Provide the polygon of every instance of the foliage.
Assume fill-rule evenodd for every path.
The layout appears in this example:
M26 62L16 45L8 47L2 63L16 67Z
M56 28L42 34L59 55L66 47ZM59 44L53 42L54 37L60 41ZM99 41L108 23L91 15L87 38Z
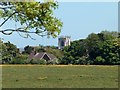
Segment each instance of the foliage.
M24 47L24 51L21 53L26 54L24 53L29 54L34 50L34 48L28 45Z
M38 64L46 65L46 63L47 61L43 59L39 60L39 63Z
M114 38L113 40L104 42L102 48L101 47L100 52L103 52L101 54L102 58L106 59L105 60L105 63L108 64L120 64L120 54L119 56L120 45L117 44L117 46L115 42L114 43Z
M58 47L52 46L38 46L33 48L36 50L34 51L39 52L44 52L55 55L57 58L61 58L63 56L63 52L60 50L56 48Z
M52 65L59 64L59 63L58 59L55 59L47 61L47 65L50 64Z
M46 52L54 55L55 56L57 57L55 58L61 58L63 56L63 52L60 50L56 48L52 48L54 47L52 46L47 47L49 46L45 47Z
M83 56L79 58L78 57L78 61L77 59L75 64L80 64L84 65L88 64L87 57Z
M28 38L28 37L33 38L29 35L32 33L34 33L40 36L48 36L48 37L50 36L55 37L60 34L61 29L62 25L62 22L60 20L53 16L53 10L57 8L58 7L58 3L53 1L43 2L37 2L34 0L31 2L0 2L0 18L5 20L0 24L0 28L1 27L9 20L15 21L15 22L20 24L22 26L15 28L17 29L10 29L12 28L7 29L9 28L2 30L0 30L0 32L6 35L9 35L16 31L17 32L23 37ZM24 36L22 35L21 34L21 33L23 34L24 32Z
M31 59L33 60L29 60L31 61L26 64L30 64L28 63L32 64L36 64L45 65L47 64L48 66L49 64L53 65L54 63L54 65L59 63L58 60L58 59L49 60L47 61L43 59Z
M46 64L46 60L42 59L32 59L30 62L30 64L40 64L45 65Z
M66 46L63 50L60 50L55 47L51 46L41 46L33 47L29 46L29 45L24 48L25 51L21 54L19 53L19 49L17 49L17 47L9 42L5 43L4 44L1 40L0 42L0 46L1 44L2 48L0 48L0 53L2 57L2 63L20 64L29 64L27 63L36 64L67 64L65 65L72 64L76 64L81 65L79 64L85 65L89 64L98 65L120 65L120 39L117 35L117 32L113 32L103 31L102 32L97 34L93 33L90 34L86 39L82 39L71 42L71 44L70 46ZM56 56L57 58L58 59L48 61L42 60L33 59L32 61L28 60L28 56L33 50L37 52L44 52L52 54ZM1 64L1 60L0 62Z
M5 58L6 46L3 42L3 41L0 40L0 58ZM0 63L2 63L2 59L0 59Z
M97 56L94 63L97 64L104 64L105 62L105 58L104 60L101 56Z
M19 56L12 59L9 63L10 64L26 64L26 61L28 57L28 55L19 55Z
M68 46L63 49L64 53L64 55L62 59L60 59L60 64L96 64L103 65L101 64L110 65L116 65L120 64L120 54L119 56L120 48L120 38L118 36L118 32L112 32L106 31L102 31L102 32L97 34L93 33L89 34L87 38L86 39L82 39L78 40L72 42L70 46Z
M9 42L3 43L2 41L0 42L2 45L2 47L0 51L1 51L2 59L2 63L9 63L11 60L19 55L19 49L17 49L17 47L13 44L12 44Z

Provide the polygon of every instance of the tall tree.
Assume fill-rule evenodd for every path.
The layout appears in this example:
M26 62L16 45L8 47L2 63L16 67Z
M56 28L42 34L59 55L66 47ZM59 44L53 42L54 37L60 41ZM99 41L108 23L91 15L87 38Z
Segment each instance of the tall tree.
M25 53L30 54L34 49L34 47L32 47L28 45L24 47L24 52L22 53Z
M8 20L12 20L21 25L20 27L17 27L14 29L11 28L1 29L0 32L6 35L10 35L14 32L18 32L21 35L26 38L30 37L31 39L31 33L34 33L40 36L46 36L51 37L49 36L56 37L58 34L59 36L60 30L61 32L62 22L60 20L53 16L53 10L57 8L58 7L58 3L54 1L50 0L52 1L46 2L37 2L34 0L31 1L33 2L0 2L0 16L1 20L5 19L4 20L0 25L0 27L2 27Z
M101 65L105 64L106 65L111 64L113 65L118 64L116 65L120 64L120 39L118 35L118 32L112 32L106 31L102 31L102 32L97 34L93 33L89 34L87 38L86 39L82 39L71 42L71 45L66 47L63 49L64 53L64 55L62 59L61 60L61 64L71 64L69 63L74 64L97 64Z
M1 50L0 48L0 53L2 56L2 62L7 63L8 63L14 58L18 56L19 56L19 49L17 49L17 47L13 44L9 42L4 43L1 41L0 40Z

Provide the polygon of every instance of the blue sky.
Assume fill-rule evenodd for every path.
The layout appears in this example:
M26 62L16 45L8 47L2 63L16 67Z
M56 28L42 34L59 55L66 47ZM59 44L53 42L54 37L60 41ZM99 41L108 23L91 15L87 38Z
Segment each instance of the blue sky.
M66 35L71 36L71 41L80 39L85 38L91 33L98 33L102 31L103 30L114 31L118 31L118 3L116 2L61 2L59 3L59 7L56 11L55 9L54 15L58 18L63 22L63 27L60 35ZM4 39L4 41L9 41L14 44L18 46L16 47L23 47L27 45L36 46L37 46L40 44L45 46L46 45L52 45L57 46L58 42L58 38L49 38L43 37L43 38L36 35L31 35L37 40L26 39L21 37L16 33L11 34L13 35L8 36L2 35L2 36ZM13 22L9 21L9 22L5 24L2 28L8 27L7 28L12 26L14 29L15 25L15 22Z

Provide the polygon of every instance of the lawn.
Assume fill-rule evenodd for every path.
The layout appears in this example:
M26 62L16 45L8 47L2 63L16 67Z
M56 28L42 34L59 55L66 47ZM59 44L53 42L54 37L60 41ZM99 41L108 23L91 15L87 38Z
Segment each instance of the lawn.
M118 66L96 66L92 65L92 66L88 65L84 66L86 65L73 66L75 65L62 65L64 66L58 65L59 66L55 65L52 66L48 65L21 65L9 66L5 65L7 66L2 66L2 87L5 88L118 88Z

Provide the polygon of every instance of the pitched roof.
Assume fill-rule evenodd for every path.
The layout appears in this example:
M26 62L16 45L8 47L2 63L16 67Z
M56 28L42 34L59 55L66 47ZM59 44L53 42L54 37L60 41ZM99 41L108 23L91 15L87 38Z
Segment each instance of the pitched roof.
M30 59L43 59L46 54L49 59L50 60L54 60L52 59L57 58L52 54L47 54L46 52L34 53L36 52L31 52L31 53L28 58L28 59L32 60Z
M47 54L51 59L51 60L55 58L57 58L52 54Z

